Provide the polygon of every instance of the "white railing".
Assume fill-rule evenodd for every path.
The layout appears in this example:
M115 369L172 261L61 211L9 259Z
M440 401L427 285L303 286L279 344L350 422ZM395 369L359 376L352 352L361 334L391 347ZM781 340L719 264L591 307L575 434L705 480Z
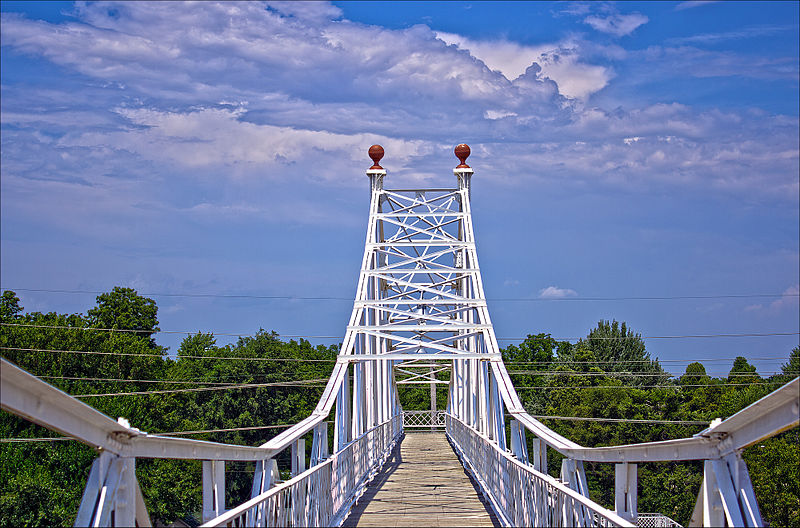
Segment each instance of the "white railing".
M427 410L425 411L403 411L403 427L409 429L418 429L422 428L433 429L444 429L446 424L445 419L446 411L433 411Z
M367 485L390 455L402 433L402 415L397 416L369 430L326 460L295 477L263 493L201 526L205 527L228 526L330 526L340 524L354 502L362 494Z
M515 459L511 454L498 448L491 440L449 413L446 417L446 432L465 466L469 470L491 502L494 509L503 524L509 526L569 526L594 527L621 526L630 527L635 526L613 512L599 505L550 476L537 471Z

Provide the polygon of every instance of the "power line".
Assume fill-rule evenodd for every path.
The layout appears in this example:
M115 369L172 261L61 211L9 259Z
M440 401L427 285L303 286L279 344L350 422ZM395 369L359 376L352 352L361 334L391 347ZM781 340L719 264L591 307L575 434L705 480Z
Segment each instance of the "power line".
M3 346L0 350L4 350L24 352L70 353L75 354L100 355L126 356L139 357L147 357L157 359L165 359L162 355L158 354L135 353L113 352L85 351L30 348L7 347ZM255 361L297 362L314 362L335 363L337 359L289 358L240 357L220 356L205 356L181 355L178 359L215 359L232 360Z
M156 433L149 433L153 435L164 436L173 436L207 433L233 432L238 431L265 430L268 429L289 428L296 424L281 424L279 425L257 426L219 429L198 430ZM77 440L73 437L67 436L61 437L15 438L4 438L0 439L0 443L9 443L66 441Z
M89 381L112 382L148 383L179 384L206 385L232 385L238 382L232 382L234 381L220 382L208 381L186 380L151 380L135 379L113 378L83 377L59 376L36 376L42 379L52 379L74 381Z
M286 382L258 383L242 384L232 384L216 387L210 387L183 389L174 389L146 391L118 392L114 393L92 394L72 395L72 397L77 398L109 397L120 396L132 396L175 393L202 392L226 390L233 390L266 387L309 387L309 385L327 381L323 379L315 379L313 380Z
M190 335L203 333L215 336L253 337L258 334L191 331L162 330L116 329L107 328L79 327L55 325L43 325L12 323L0 323L0 326L49 329L70 329L86 331L96 331L153 334L159 333L168 334L185 334ZM590 337L594 340L618 340L641 339L676 339L699 338L727 338L787 336L800 335L800 332L773 332L759 333L751 332L749 333L685 334L679 335L631 336L597 337ZM277 334L276 337L291 338L337 339L343 336L325 335L287 335ZM500 337L497 341L525 341L528 337ZM572 341L584 338L582 337L557 337L552 339L559 341Z
M95 355L105 355L129 357L145 357L157 359L168 359L158 354L113 352L88 351L14 347L0 346L0 350L4 350L20 352L38 352ZM204 359L227 360L258 361L267 362L271 361L278 362L302 362L335 363L337 359L293 358L238 357L228 356L209 356L181 355L177 359ZM656 360L633 360L618 362L584 361L572 361L567 364L586 364L614 366L621 364L642 363L649 363ZM712 358L710 359L675 360L659 360L659 363L681 363L689 361L696 362L706 361L706 362L729 361L735 358ZM505 365L549 365L553 363L529 361L530 362L510 361ZM750 358L750 361L785 361L789 358ZM658 376L664 374L654 373L646 375ZM544 371L532 371L537 373Z
M194 330L181 330L129 329L107 328L85 327L58 325L45 325L14 323L0 323L0 326L27 328L54 329L66 329L88 331L110 332L144 334L184 334L188 335L205 334L216 336L245 337L254 337L258 334L248 333L237 333ZM289 335L277 334L276 337L293 338L311 338L340 339L344 336L338 335Z
M723 382L716 384L694 384L654 385L598 385L594 386L588 385L587 386L581 385L565 386L553 385L531 386L514 386L516 390L531 389L568 389L572 390L579 389L585 390L592 389L614 389L637 390L645 388L654 388L673 389L715 387L723 389L729 387L740 387L761 386L781 384L786 383L783 381L760 381L762 382L740 383L731 383Z
M620 423L664 424L697 425L709 426L709 421L670 420L646 419L607 418L579 417L552 416L536 415L529 415L532 417L538 419L564 420L569 421L584 421L597 422Z
M581 376L590 377L660 377L666 375L658 372L647 373L637 372L614 371L592 372L566 371L534 371L530 370L520 371L509 370L509 374L516 375L555 376L560 376L579 377ZM712 377L716 376L735 377L748 377L765 375L794 374L775 371L767 371L759 374L752 372L739 372L715 374L710 374L706 373L705 376ZM698 376L698 374L682 374L681 376Z
M633 300L638 301L661 300L678 300L729 299L800 297L800 294L788 293L759 293L757 294L688 295L682 296L632 296L610 297L573 297L553 298L549 297L525 298L488 298L487 301L498 302L539 302L562 301L614 301ZM149 297L171 297L245 299L288 300L336 301L353 301L354 297L324 296L270 295L238 294L184 293L139 293L139 295ZM98 295L110 292L90 290L54 289L34 288L4 288L8 290L47 293L82 294L93 294Z

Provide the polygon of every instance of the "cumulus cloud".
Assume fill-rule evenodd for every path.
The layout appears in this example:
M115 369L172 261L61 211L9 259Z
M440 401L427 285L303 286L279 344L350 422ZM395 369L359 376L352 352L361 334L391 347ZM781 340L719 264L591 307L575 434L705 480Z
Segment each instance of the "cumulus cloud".
M505 40L481 41L472 40L456 34L436 32L437 37L450 45L454 45L469 52L484 63L491 69L501 72L506 78L512 81L522 77L532 65L537 66L537 75L553 80L557 84L559 93L570 98L585 98L606 86L612 75L608 67L581 62L577 46L573 43L548 44L536 46L527 46Z
M572 289L566 288L560 288L556 286L549 286L539 291L539 298L548 299L558 299L562 298L575 297L578 295L576 291Z
M770 304L770 309L777 311L791 307L796 307L800 301L800 284L796 284L791 286L784 291L781 298L774 301Z
M648 17L639 13L634 13L630 14L615 14L603 17L595 15L588 16L584 19L584 23L589 25L596 30L605 33L620 37L631 34L635 29L649 21Z
M670 67L649 68L672 72L711 71L736 75L797 70L797 65L751 63L744 71L732 55L711 55L683 48L652 48L637 53L574 39L531 47L506 40L478 41L420 26L397 30L349 22L330 4L195 3L80 3L74 20L55 25L3 13L3 49L43 57L85 76L84 85L33 91L4 85L2 123L40 134L32 145L41 150L47 142L58 155L80 157L89 152L108 173L121 175L147 163L188 171L213 171L231 178L255 177L323 181L331 186L360 179L365 145L383 142L390 168L418 181L432 178L430 163L454 143L470 138L474 151L494 160L494 174L521 174L513 184L524 185L527 178L548 178L560 182L650 185L669 184L788 196L797 190L798 151L796 119L741 111L698 110L682 104L656 104L610 110L590 105L592 95L614 82L613 62L625 60L632 64L659 63ZM34 178L42 155L15 145L14 136L4 131L4 166ZM93 179L52 159L50 177ZM632 22L616 22L615 32L632 26ZM624 17L607 11L593 16ZM548 168L532 174L530 166Z
M133 152L147 160L172 162L184 167L231 166L253 164L263 168L300 161L310 152L333 153L364 160L363 146L378 141L393 154L393 159L400 163L426 152L427 147L421 141L407 141L373 135L353 134L347 135L323 131L255 124L239 120L245 110L224 108L204 108L183 112L172 112L143 108L120 108L116 110L135 126L123 131L107 132L91 132L66 136L58 142L63 146L103 147ZM319 171L318 176L342 179L336 172Z

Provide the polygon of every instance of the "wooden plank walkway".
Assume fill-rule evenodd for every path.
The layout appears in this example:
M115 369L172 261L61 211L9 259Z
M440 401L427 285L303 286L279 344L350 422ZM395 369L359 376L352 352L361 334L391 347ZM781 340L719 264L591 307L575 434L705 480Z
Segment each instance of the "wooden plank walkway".
M417 432L406 433L404 438L345 520L343 527L393 527L412 526L417 527L500 526L489 505L482 502L477 486L467 474L443 433Z

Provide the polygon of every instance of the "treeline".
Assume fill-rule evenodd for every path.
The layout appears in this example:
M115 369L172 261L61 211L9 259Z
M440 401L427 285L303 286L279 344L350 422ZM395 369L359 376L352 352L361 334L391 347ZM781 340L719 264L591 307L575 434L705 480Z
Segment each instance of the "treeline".
M124 287L102 295L86 314L25 313L13 291L4 291L0 303L0 355L112 417L126 417L135 428L154 433L235 429L231 431L190 433L189 438L258 446L284 429L263 427L297 423L312 411L332 370L339 347L313 346L306 340L283 342L277 334L263 331L226 346L217 346L213 335L200 333L185 337L174 359L152 339L158 328L156 303ZM642 338L622 323L603 321L577 344L556 340L546 334L529 335L523 342L501 351L525 407L532 415L620 420L616 421L575 421L542 417L543 422L561 434L585 446L616 445L691 436L706 427L695 423L733 414L796 376L800 368L800 350L794 348L780 375L761 377L745 358L735 358L728 377L711 378L700 363L689 364L684 375L674 380L647 352ZM72 525L95 451L75 441L4 442L0 443L0 525ZM800 438L797 428L745 450L745 456L764 518L774 526L800 526ZM201 504L201 473L198 461L138 459L137 474L152 520L164 523L197 517ZM702 463L652 463L639 466L639 511L663 513L687 525L702 478ZM253 464L229 462L226 475L229 507L249 498ZM587 464L592 499L613 508L613 464ZM2 411L0 415L0 438L59 438L56 434ZM400 394L404 409L428 409L431 402L427 385L403 385ZM550 449L550 473L557 476L561 459ZM440 384L436 401L441 409L446 403L446 387ZM630 419L657 421L650 423L625 422Z
M700 362L689 363L683 375L673 379L648 354L641 336L617 322L601 321L589 335L575 344L556 340L546 334L531 335L518 346L511 346L503 351L503 357L525 408L532 415L564 418L542 418L542 422L565 437L587 447L610 446L688 437L705 429L712 420L730 416L796 377L800 371L800 349L794 347L779 374L764 377L743 357L734 358L727 377L710 377ZM745 449L742 455L747 464L764 520L775 526L800 526L800 430L794 429ZM639 511L664 514L687 527L699 491L703 472L702 462L639 463ZM614 502L614 464L586 463L591 498L612 509ZM550 449L549 470L554 477L559 475L561 458ZM567 417L589 417L591 421L568 420Z
M174 360L151 337L158 329L156 302L137 295L133 289L116 288L97 298L97 305L85 314L24 313L14 292L4 291L0 305L0 353L6 359L72 395L82 395L81 400L113 418L126 417L133 427L152 433L233 429L240 430L184 435L189 438L245 445L259 445L281 432L284 428L258 429L263 426L291 425L308 416L316 405L335 362L339 347L312 346L307 340L282 342L276 334L261 330L251 337L241 337L234 345L218 346L212 335L200 333L185 337ZM92 461L97 456L93 449L74 441L38 441L30 442L0 443L0 526L72 526ZM152 520L167 524L181 518L198 518L201 507L201 469L199 461L137 459L137 475ZM252 480L252 463L226 463L229 506L248 499ZM48 438L60 436L3 411L0 415L0 438ZM152 394L91 397L93 395L144 392ZM229 384L254 386L216 390ZM279 459L281 468L289 465Z

